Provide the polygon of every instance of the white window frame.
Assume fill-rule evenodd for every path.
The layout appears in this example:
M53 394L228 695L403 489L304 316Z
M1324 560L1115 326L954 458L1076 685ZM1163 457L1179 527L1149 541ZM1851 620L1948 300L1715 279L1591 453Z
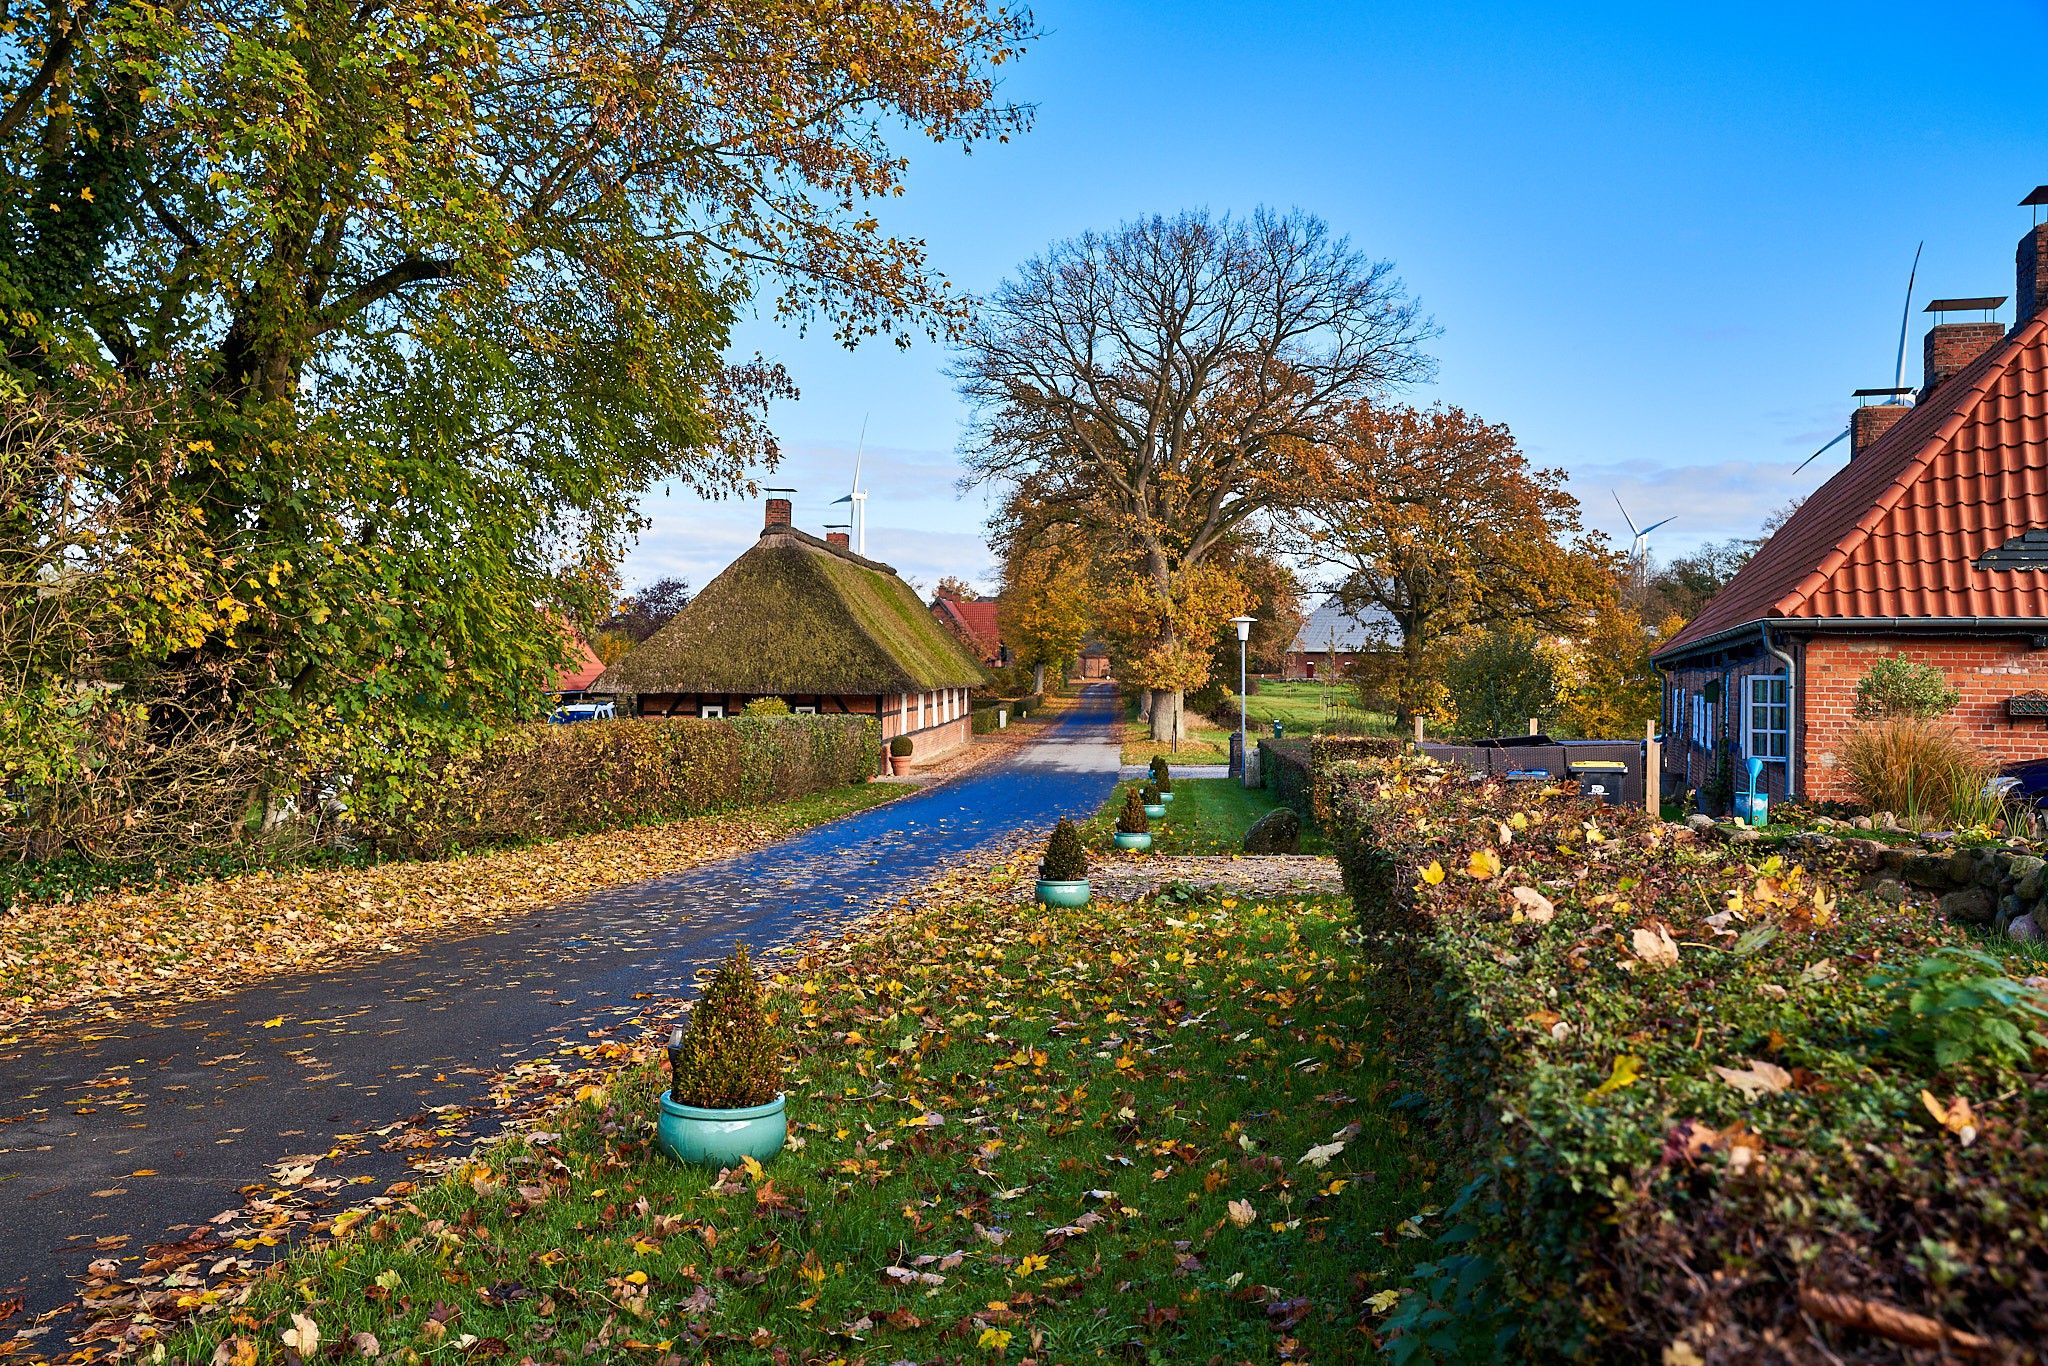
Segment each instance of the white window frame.
M791 707L792 714L803 715L817 715L820 709L815 705L805 704Z
M1711 749L1713 744L1714 704L1706 699L1703 693L1691 693L1690 729L1691 741L1695 748Z
M700 704L698 711L699 719L726 719L726 709L724 704Z
M1789 679L1784 674L1752 674L1743 679L1743 752L1746 757L1762 758L1767 763L1787 763L1790 743ZM1783 710L1783 727L1756 725L1760 708L1767 716L1771 710ZM1758 753L1759 742L1779 751L1775 753ZM1769 744L1772 737L1778 742L1774 745Z

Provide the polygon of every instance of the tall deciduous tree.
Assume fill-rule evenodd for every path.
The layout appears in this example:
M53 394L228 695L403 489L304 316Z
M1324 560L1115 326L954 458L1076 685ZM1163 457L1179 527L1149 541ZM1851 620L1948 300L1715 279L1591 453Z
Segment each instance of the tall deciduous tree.
M207 690L208 706L259 715L285 755L324 754L364 776L529 711L569 645L558 623L599 617L642 490L659 479L730 491L776 454L762 405L791 388L778 366L723 357L737 309L760 296L797 325L823 325L843 340L954 329L966 314L914 242L888 236L868 206L904 190L901 129L958 144L1007 135L1027 114L997 99L995 72L1030 34L1029 15L972 0L847 4L839 0L519 0L494 6L439 0L29 0L0 35L0 347L23 383L61 392L106 374L171 397L179 469L148 486L213 573L210 615L188 630L129 642L130 659ZM96 448L95 484L140 483L140 455Z
M1605 553L1581 533L1578 504L1565 489L1563 472L1532 467L1505 426L1485 422L1452 406L1427 409L1357 405L1346 416L1329 478L1315 491L1294 531L1294 548L1303 558L1341 574L1339 598L1354 609L1373 604L1387 611L1402 634L1391 697L1402 719L1436 707L1439 684L1433 673L1440 643L1463 629L1514 621L1550 629L1573 629L1584 621L1588 606L1608 591L1613 577Z
M1066 664L1077 656L1091 626L1095 594L1086 570L1086 558L1054 543L1031 547L1013 546L1005 562L998 611L1001 638L1015 653L1016 662L1032 668L1032 690L1043 692L1046 667Z
M1427 371L1420 345L1429 330L1386 262L1369 260L1311 215L1261 210L1243 219L1193 212L1140 220L1058 244L999 286L980 315L954 373L976 417L965 451L970 481L1007 485L1050 524L1078 530L1110 577L1109 596L1119 619L1146 632L1128 661L1151 696L1152 731L1158 739L1180 739L1182 693L1207 679L1217 622L1194 616L1236 600L1214 592L1209 562L1219 546L1263 511L1299 502L1320 476L1317 444L1343 410Z

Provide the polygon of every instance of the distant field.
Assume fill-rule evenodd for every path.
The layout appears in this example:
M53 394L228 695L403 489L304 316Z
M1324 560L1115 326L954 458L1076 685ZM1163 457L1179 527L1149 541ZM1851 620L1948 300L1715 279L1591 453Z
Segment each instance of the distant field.
M1288 732L1306 734L1332 724L1354 729L1361 727L1376 733L1392 733L1393 719L1388 713L1363 711L1356 706L1356 693L1347 685L1327 685L1314 681L1266 681L1259 683L1258 690L1246 699L1245 713L1250 727L1269 733L1274 720L1280 721Z

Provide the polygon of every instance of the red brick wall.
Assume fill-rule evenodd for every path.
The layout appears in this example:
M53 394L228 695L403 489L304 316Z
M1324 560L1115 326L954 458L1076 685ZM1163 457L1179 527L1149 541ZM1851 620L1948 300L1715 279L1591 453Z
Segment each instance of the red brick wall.
M1992 322L1942 323L1930 328L1923 341L1924 382L1920 397L1924 400L1931 391L1960 371L2003 338L2005 331L2003 324Z
M2005 700L2020 691L2048 690L2048 650L2034 651L2026 640L1890 638L1815 636L1804 646L1800 682L1802 724L1798 738L1802 760L1801 787L1813 798L1851 798L1835 753L1852 723L1856 685L1877 659L1894 654L1941 669L1963 698L1951 717L1965 736L1997 761L2048 757L2048 725L2038 719L2013 721L2005 716Z

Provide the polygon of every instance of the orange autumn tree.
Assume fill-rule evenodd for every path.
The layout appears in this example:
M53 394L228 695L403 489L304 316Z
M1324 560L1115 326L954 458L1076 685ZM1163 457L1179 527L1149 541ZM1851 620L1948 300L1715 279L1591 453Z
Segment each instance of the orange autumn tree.
M1582 531L1577 501L1565 490L1563 471L1532 467L1506 426L1484 421L1455 407L1418 408L1358 405L1346 412L1329 473L1293 524L1291 546L1303 560L1340 574L1338 595L1348 608L1383 608L1402 634L1387 684L1401 721L1435 710L1438 666L1442 643L1463 629L1519 620L1543 630L1576 632L1613 582L1609 554Z
M1037 548L1016 547L1005 558L998 615L1001 639L1013 649L1017 662L1033 669L1032 691L1043 692L1047 665L1062 665L1076 657L1088 634L1095 595L1084 556L1055 543Z
M975 417L964 451L968 483L1007 486L1006 508L1030 507L1040 528L1057 528L1087 543L1104 590L1104 616L1129 635L1119 672L1148 691L1152 736L1173 742L1184 736L1183 694L1207 679L1215 629L1242 600L1220 590L1210 562L1234 535L1263 515L1298 503L1320 476L1322 435L1346 409L1428 371L1420 344L1430 331L1386 261L1371 261L1311 215L1260 210L1248 217L1155 216L1061 242L1025 265L986 300L954 372Z

